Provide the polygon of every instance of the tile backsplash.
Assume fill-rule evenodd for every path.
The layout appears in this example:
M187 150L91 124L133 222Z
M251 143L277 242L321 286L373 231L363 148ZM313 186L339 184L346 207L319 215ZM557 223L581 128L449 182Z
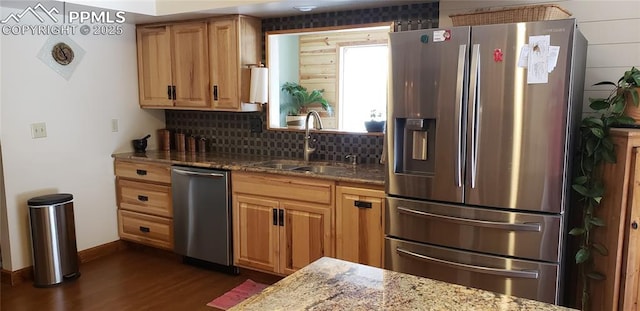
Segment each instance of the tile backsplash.
M265 130L265 113L235 113L221 112L165 110L166 127L172 131L177 131L207 139L207 147L210 152L268 156L295 159L303 159L304 132L277 130ZM437 1L412 4L335 12L318 13L263 19L262 24L263 32L277 30L282 30L386 22L393 22L397 31L438 27L439 5ZM379 163L383 148L383 137L365 134L333 133L313 133L312 136L319 142L317 151L310 158L314 160L333 161L345 161L344 157L349 154L358 155L358 163ZM257 120L262 123L262 131L258 133L251 132L251 123Z
M264 113L243 113L191 111L166 110L166 127L173 132L177 131L190 135L207 138L207 151L215 153L227 153L247 155L256 155L296 159L303 159L304 132L299 131L271 130L264 129ZM379 163L383 144L383 136L376 136L364 134L326 133L312 132L311 136L318 141L318 147L315 153L311 156L311 160L334 161L346 161L345 156L349 154L357 155L360 163ZM263 127L261 133L252 133L250 125L253 119L259 119Z

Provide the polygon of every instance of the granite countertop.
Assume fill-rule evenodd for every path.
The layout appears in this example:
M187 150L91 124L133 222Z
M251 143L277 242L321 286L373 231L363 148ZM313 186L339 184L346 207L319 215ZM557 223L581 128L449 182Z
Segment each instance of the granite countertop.
M311 177L339 181L352 182L376 185L384 185L384 166L377 164L359 164L354 166L346 163L333 163L318 161L307 162L284 159L280 159L269 157L226 154L192 153L169 151L147 151L143 154L135 153L124 153L112 154L115 159L128 159L197 167L221 169L233 171L243 171L267 173L303 177ZM295 171L262 166L260 164L274 160L287 161L294 161L306 165L325 165L337 168L326 172Z
M228 310L405 310L440 310L444 311L485 310L529 310L543 311L576 310L563 307L467 287L353 263L332 258L324 257L301 269L239 304Z

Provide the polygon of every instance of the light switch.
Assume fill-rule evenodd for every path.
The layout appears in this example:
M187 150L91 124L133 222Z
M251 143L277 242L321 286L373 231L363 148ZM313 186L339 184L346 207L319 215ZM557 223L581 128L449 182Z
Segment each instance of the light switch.
M42 122L43 123L35 123L31 124L31 135L33 139L38 138L43 138L47 137L46 128L46 123Z
M119 130L119 124L118 119L112 119L111 122L111 128L112 132L118 132Z

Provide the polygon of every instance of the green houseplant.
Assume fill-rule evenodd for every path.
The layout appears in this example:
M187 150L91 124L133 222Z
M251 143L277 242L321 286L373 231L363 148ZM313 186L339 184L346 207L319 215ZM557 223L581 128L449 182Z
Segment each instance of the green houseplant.
M369 121L365 121L365 129L369 132L383 132L384 128L385 122L382 117L382 112L380 112L375 109L374 109L370 111L370 119Z
M622 76L616 83L608 81L600 82L595 85L611 85L613 89L607 98L590 99L590 108L599 113L600 117L590 116L583 118L580 127L580 143L577 154L576 175L572 185L573 190L577 193L578 206L581 210L581 220L578 226L570 230L569 234L580 238L579 247L575 255L575 259L582 282L582 293L581 302L583 310L589 310L590 304L590 281L595 280L602 280L607 277L594 269L593 255L608 256L608 250L604 245L592 240L592 234L594 229L605 226L605 221L596 216L599 207L604 195L604 186L601 179L601 169L603 162L615 163L615 152L614 145L609 135L610 127L632 126L636 121L625 113L639 106L638 84L640 86L640 71L634 67Z
M306 113L307 108L314 105L319 105L330 114L332 112L332 108L326 99L323 98L324 90L315 90L309 91L304 87L297 83L293 82L287 82L282 85L281 90L292 96L292 100L281 106L288 115L298 115Z

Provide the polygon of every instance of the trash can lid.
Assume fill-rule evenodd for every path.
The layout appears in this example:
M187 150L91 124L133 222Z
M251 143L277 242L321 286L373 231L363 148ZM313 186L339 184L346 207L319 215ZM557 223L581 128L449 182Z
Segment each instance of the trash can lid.
M28 200L28 206L37 206L50 205L62 203L67 202L73 200L72 194L64 193L57 194L52 194L35 197Z

